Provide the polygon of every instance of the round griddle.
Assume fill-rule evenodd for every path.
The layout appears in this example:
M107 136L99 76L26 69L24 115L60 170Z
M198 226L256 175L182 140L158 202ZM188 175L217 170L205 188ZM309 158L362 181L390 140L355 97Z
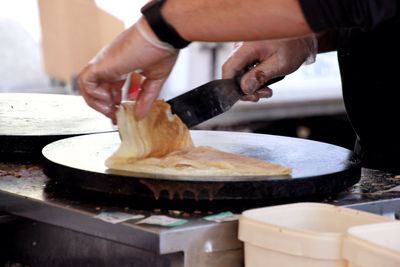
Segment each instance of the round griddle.
M54 141L68 137L85 134L115 131L109 119L92 109L86 104L81 96L54 94L14 93L0 93L0 157L7 158L11 156L17 158L22 155L29 154L41 155L41 150L45 145Z
M119 146L120 140L117 132L113 133L94 134L69 138L54 142L46 146L42 152L45 158L44 172L53 180L70 186L113 194L127 195L139 198L166 200L245 200L290 199L298 197L317 196L328 196L339 192L359 181L360 175L360 167L351 159L351 151L341 147L324 143L296 138L250 133L215 131L199 131L193 130L191 134L195 145L208 145L224 151L244 154L250 156L291 167L293 171L291 176L261 177L220 177L210 176L206 177L190 176L183 177L145 174L111 170L104 166L104 162Z

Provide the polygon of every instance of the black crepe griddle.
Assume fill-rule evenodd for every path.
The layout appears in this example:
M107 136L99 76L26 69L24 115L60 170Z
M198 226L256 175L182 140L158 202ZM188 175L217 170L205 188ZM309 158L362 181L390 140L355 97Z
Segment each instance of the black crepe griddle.
M41 155L41 150L45 145L54 141L68 137L85 134L115 131L109 119L92 109L86 104L81 96L54 94L20 93L0 93L0 156L4 158L11 157L18 157L26 154L31 155Z
M104 166L104 162L118 147L120 143L118 133L112 133L94 134L69 138L54 142L46 146L42 152L45 159L44 171L51 179L69 186L113 194L129 195L138 198L166 200L178 199L205 200L257 200L280 199L320 195L327 196L341 191L357 182L360 177L360 168L351 158L351 151L341 147L324 143L296 138L250 133L215 131L202 131L192 130L191 134L195 145L208 145L224 151L244 154L250 156L291 167L293 171L291 176L261 177L223 177L207 176L203 177L183 176L166 176L158 174L145 174L111 170Z

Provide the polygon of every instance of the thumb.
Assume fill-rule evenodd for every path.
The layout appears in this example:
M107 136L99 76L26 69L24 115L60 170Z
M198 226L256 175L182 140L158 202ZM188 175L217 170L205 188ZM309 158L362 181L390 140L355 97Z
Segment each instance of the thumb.
M223 79L232 78L245 68L247 66L250 64L259 60L257 54L252 51L251 49L247 49L246 45L242 45L233 52L224 63L222 66L222 77Z
M161 89L162 86L165 81L164 79L160 80L150 80L146 79L143 83L141 87L141 90L138 96L137 101L135 105L135 116L137 120L141 120L142 119L147 115L151 108L153 103L157 98Z

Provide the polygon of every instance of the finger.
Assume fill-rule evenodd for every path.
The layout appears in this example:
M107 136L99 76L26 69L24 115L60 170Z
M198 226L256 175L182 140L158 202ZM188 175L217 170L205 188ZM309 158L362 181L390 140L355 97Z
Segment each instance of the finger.
M81 94L83 97L86 103L91 107L97 111L103 110L102 108L101 110L99 103L97 103L98 101L99 100L86 92L89 90L80 85L79 87L80 89ZM91 90L93 89L88 89Z
M273 93L272 89L268 87L264 87L260 89L255 92L256 95L260 98L268 98L272 97Z
M125 82L126 81L123 80L115 82L112 85L112 89L110 90L111 94L111 103L114 105L118 105L121 103L122 97L122 88Z
M87 92L90 90L95 90L93 89L97 86L96 85L95 83L88 82L86 78L85 72L83 71L81 75L78 78L78 87L82 96L84 97L85 101L88 101L88 99L92 98Z
M137 120L140 120L144 118L147 114L151 108L153 103L157 98L161 89L161 87L163 84L165 80L163 79L161 80L145 80L142 85L142 89L139 94L135 106L135 116Z
M259 101L260 97L259 98L257 94L253 94L251 95L245 95L240 98L240 100L244 101L255 102Z
M110 109L108 114L105 115L109 117L110 118L111 118L113 124L117 124L116 114L118 107L118 106L121 102L122 98L122 87L124 83L124 81L120 81L115 83L114 84L112 90L109 92L111 92L112 100L110 104Z
M109 101L104 101L103 99L99 99L95 97L94 98L92 94L88 94L88 90L89 91L94 89L88 89L81 86L80 87L81 94L84 98L84 99L89 106L99 112L100 112L109 117L112 115L110 115L113 111L113 103ZM107 98L111 99L111 96Z
M84 98L87 104L95 110L99 112L112 119L113 123L116 123L115 113L116 111L116 107L115 105L120 103L121 99L121 89L125 81L121 79L109 83L105 82L101 83L96 74L93 70L92 65L89 64L82 70L78 78L78 84L81 94Z
M115 109L115 105L105 104L104 102L96 100L96 99L91 98L87 100L87 103L90 107L99 112L110 118L112 118L114 117Z
M247 101L256 102L260 100L258 99L264 98L268 98L272 97L273 93L272 89L268 87L265 87L260 89L253 94L251 94L245 95L240 98L243 101Z
M82 95L96 99L107 101L108 100L110 96L107 92L108 88L104 88L108 84L101 84L96 75L92 71L91 65L87 65L83 70L79 76L78 81L78 85Z
M88 87L82 86L82 83L80 83L79 87L81 94L88 105L95 110L101 113L110 118L115 120L115 108L112 99L111 92L109 92L107 97L100 97L99 99L98 95L94 94L90 94L89 92L97 90L105 90L101 88L100 87L92 89L92 87Z
M111 102L112 100L112 95L110 92L112 86L111 86L107 84L102 84L92 89L87 89L85 90L86 94L90 96L95 99L101 100L107 102Z
M242 89L245 94L252 94L256 91L263 87L266 82L276 76L274 69L274 63L269 61L270 60L265 60L250 70L242 76L240 83Z

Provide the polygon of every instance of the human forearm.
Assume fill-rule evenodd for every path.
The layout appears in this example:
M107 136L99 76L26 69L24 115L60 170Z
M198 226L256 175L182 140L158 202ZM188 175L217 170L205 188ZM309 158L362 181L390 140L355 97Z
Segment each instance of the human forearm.
M191 41L242 41L301 36L312 33L304 17L301 9L298 0L281 0L277 1L273 0L232 0L228 1L224 0L198 0L194 1L182 0L169 0L162 6L162 13L165 18L178 32L185 39Z

